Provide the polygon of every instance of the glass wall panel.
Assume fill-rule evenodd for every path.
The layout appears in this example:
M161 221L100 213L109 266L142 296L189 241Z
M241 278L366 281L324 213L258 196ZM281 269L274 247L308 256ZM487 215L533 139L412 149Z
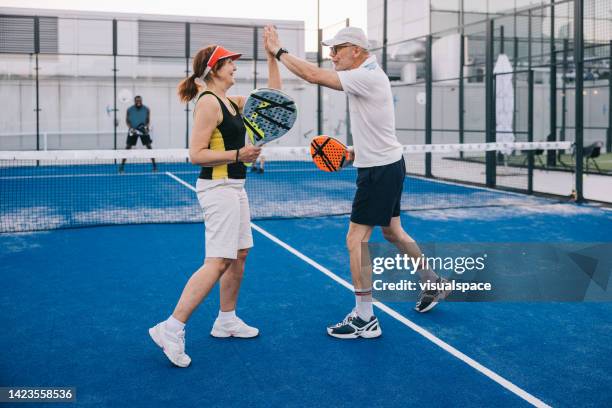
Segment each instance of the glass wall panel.
M41 55L39 76L40 98L40 128L41 136L48 149L96 149L113 148L113 56L66 55Z
M36 123L35 56L23 54L2 54L0 61L0 98L3 102L3 106L0 110L0 150L35 150L37 146L36 142Z

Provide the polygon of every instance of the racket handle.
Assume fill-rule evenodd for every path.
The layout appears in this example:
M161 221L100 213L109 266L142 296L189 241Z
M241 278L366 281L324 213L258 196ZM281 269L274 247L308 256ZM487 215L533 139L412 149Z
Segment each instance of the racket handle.
M344 168L352 164L354 160L354 151L351 149L347 149L346 153L346 157L343 161L341 165L341 168Z

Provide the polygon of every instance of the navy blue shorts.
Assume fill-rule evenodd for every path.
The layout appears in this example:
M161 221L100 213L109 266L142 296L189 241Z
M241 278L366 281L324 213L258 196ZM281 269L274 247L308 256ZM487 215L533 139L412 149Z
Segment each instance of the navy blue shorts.
M141 133L143 134L131 134L133 135L128 134L126 141L126 145L129 146L134 146L136 145L139 137L141 141L143 146L149 145L152 144L152 140L150 136L146 133Z
M357 185L357 189L352 206L351 221L357 224L375 226L389 226L392 217L396 217L400 215L400 210L401 198L406 171L404 159L403 158L396 162L386 165L367 168L358 168Z

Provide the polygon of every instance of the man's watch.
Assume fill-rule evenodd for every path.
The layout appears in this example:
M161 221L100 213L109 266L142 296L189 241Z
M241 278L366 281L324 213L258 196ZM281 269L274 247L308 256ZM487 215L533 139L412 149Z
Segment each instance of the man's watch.
M276 53L275 56L276 59L280 61L280 59L281 55L285 53L290 53L286 49L281 47Z

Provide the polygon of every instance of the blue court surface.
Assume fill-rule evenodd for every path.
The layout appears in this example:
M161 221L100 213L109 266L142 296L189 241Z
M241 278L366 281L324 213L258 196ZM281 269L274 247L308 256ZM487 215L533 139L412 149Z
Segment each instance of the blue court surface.
M62 161L51 164L43 162L38 166L36 161L18 162L14 165L0 166L0 232L15 232L88 226L151 223L201 222L201 211L193 192L180 181L193 185L198 176L197 167L185 162L158 162L159 171L152 173L150 161L141 159L138 163L128 162L122 175L118 171L118 165L111 160L102 161L94 159L92 165L80 161ZM350 213L355 190L356 169L350 167L335 173L325 173L316 169L312 162L280 161L267 163L265 174L250 173L246 187L253 219L307 217L346 214ZM427 179L416 176L408 176L405 183L402 198L402 209L407 210L519 206L523 207L547 205L554 201L535 197ZM520 174L514 178L515 187L526 189L527 174ZM459 173L466 163L448 160L445 164ZM484 182L484 172L475 179Z
M325 327L342 319L355 303L353 293L345 286L350 277L344 241L349 219L346 215L322 217L254 220L255 246L249 255L237 313L262 332L258 339L213 339L209 334L218 309L218 292L215 288L187 325L187 351L194 361L188 369L175 368L149 338L147 329L170 314L186 281L204 260L204 231L202 223L123 225L0 234L0 324L1 328L0 386L76 386L78 401L64 406L103 407L286 406L546 406L612 406L612 303L443 303L428 314L417 314L408 303L386 304L376 310L384 333L379 339L344 341L326 336ZM594 207L550 202L521 207L460 208L402 212L403 227L419 242L609 242L612 229L612 212ZM186 190L179 202L198 208L193 194ZM371 240L382 241L380 231Z

